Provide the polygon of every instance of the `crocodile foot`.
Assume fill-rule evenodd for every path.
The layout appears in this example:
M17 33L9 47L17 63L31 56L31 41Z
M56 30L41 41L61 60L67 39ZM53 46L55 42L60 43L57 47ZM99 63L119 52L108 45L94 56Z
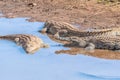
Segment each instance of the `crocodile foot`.
M72 36L74 37L70 37L70 42L71 40L73 44L74 43L78 44L78 46L84 48L86 45L87 44L86 41L78 37Z
M87 42L83 40L79 40L79 46L81 47L85 47L87 43L85 43Z
M95 49L95 45L93 43L89 43L85 48L85 50L94 50Z
M116 50L120 50L120 43L118 43L120 42L116 43L114 47Z

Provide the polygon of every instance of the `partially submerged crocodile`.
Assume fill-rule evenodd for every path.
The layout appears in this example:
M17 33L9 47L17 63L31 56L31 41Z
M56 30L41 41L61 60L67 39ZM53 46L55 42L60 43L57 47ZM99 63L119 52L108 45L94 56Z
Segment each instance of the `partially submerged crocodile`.
M120 35L120 28L111 28L99 29L85 30L81 30L77 28L72 25L65 22L61 22L51 21L46 21L44 27L40 32L42 32L49 33L55 36L56 37L63 36L61 37L66 37L75 36L80 37L95 36L116 36Z
M88 50L95 49L93 48L102 49L118 50L120 50L120 28L111 28L99 29L91 30L85 31L87 30L81 30L69 24L64 22L48 21L44 23L46 24L45 25L43 29L44 30L39 31L42 32L44 32L49 33L53 35L58 39L60 40L64 40L72 42L71 44L77 44L74 46L78 45L76 46L82 47Z
M24 50L28 53L34 53L41 48L49 47L48 46L48 45L44 43L41 39L36 36L25 34L11 34L13 35L0 36L0 39L3 39L12 41L19 45L23 47Z
M98 49L103 49L116 50L120 50L120 37L106 37L108 36L104 37L97 37L93 36L87 37L80 37L73 36L69 37L59 37L59 40L64 40L72 42L70 44L66 44L64 45L70 46L72 43L73 46L82 47L80 48L85 48L87 50L94 50L95 48Z

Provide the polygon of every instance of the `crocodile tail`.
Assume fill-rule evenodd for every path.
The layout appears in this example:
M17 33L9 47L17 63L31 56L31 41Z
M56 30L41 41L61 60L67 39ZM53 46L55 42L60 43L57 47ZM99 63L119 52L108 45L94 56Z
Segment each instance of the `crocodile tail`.
M0 39L3 39L3 36L0 36Z
M9 39L9 37L7 36L0 36L0 39Z

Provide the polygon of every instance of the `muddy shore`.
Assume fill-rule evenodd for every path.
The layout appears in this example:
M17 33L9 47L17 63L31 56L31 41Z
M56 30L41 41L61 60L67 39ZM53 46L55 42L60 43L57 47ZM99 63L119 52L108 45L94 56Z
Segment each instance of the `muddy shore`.
M0 11L5 15L3 16L11 18L14 17L30 17L32 18L28 21L42 21L51 20L62 21L70 23L77 26L78 27L84 28L89 27L119 27L120 25L120 5L118 4L103 4L95 2L98 0L88 0L90 1L82 0L0 0Z

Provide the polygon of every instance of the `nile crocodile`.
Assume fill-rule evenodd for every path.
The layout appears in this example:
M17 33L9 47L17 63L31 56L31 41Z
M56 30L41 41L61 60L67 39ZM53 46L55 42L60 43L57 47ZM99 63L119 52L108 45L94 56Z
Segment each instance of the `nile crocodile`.
M64 22L48 21L46 21L44 27L41 31L42 32L51 33L49 34L55 35L53 36L60 40L64 40L72 42L71 44L74 44L80 46L78 47L82 47L88 50L89 49L95 49L93 48L102 49L118 50L120 49L120 28L106 28L100 29L86 30L88 31L84 30L81 30L77 28L76 28L72 25Z
M109 36L107 37L108 36L104 37L99 36L101 37L97 36L96 38L96 36L82 37L70 36L72 37L59 37L59 40L65 40L71 42L70 44L66 44L64 45L70 46L71 44L75 46L82 47L80 48L85 48L87 50L92 50L96 48L97 49L101 49L116 50L120 50L120 37L110 37Z
M46 21L44 27L40 32L50 33L51 34L55 36L55 37L59 37L59 36L63 37L67 37L74 36L80 37L95 36L116 36L120 35L120 28L104 28L106 29L102 28L104 29L99 29L85 30L81 30L72 25L65 22L61 22L51 21Z
M12 41L19 45L23 47L23 48L26 52L27 53L33 53L40 49L40 48L44 48L49 46L48 45L44 43L43 42L41 39L36 36L25 34L11 34L13 35L0 36L0 39L3 39Z

